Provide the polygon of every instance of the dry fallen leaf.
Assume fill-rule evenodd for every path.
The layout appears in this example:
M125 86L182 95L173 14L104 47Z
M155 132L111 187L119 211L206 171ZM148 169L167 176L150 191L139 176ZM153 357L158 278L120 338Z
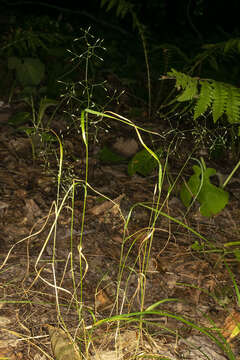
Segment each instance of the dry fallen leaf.
M138 144L136 140L131 138L126 138L121 137L117 138L113 146L113 149L117 151L118 153L127 157L130 157L134 155L138 150Z
M20 359L20 357L16 357L12 349L5 347L7 348L0 348L0 359L16 360Z
M89 210L90 213L94 215L98 215L105 212L105 211L109 210L115 206L115 205L119 205L122 199L125 195L126 194L122 194L115 199L111 201L105 201L99 205L97 205L93 207Z
M95 305L96 309L101 310L103 310L107 308L112 305L112 301L111 300L107 294L102 288L101 291L100 289L96 295L95 300Z
M233 310L231 314L225 319L224 326L222 331L222 335L226 338L227 342L229 342L238 335L239 335L240 331L240 313L234 310Z
M94 355L93 360L119 360L119 357L116 351L99 351Z
M53 354L56 360L82 360L79 350L76 344L74 344L69 337L66 332L61 329L48 325L48 330L50 337Z

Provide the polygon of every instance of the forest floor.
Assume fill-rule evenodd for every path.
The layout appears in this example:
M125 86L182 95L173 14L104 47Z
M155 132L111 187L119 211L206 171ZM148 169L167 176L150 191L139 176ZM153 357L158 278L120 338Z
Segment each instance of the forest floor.
M60 324L82 343L83 353L87 341L83 332L93 324L93 318L97 321L116 314L142 311L161 300L160 309L166 315L154 316L145 323L139 340L139 331L133 322L123 322L116 341L116 324L106 323L95 329L85 356L97 359L137 358L180 359L231 359L209 337L186 323L179 321L180 316L204 329L212 328L213 333L220 334L228 341L231 334L231 326L240 319L234 285L226 265L230 267L239 285L239 262L230 252L226 254L224 243L240 241L240 212L239 205L240 183L229 184L230 201L223 211L211 218L201 216L197 204L186 215L186 209L174 191L167 200L167 180L163 185L160 201L164 215L158 216L154 228L150 228L152 212L144 206L135 206L128 220L128 215L133 205L145 203L150 207L156 202L157 171L150 176L144 177L137 174L131 177L127 174L127 165L102 164L96 155L102 143L115 144L120 139L138 139L133 131L113 123L110 131L101 133L101 144L94 144L89 136L89 185L85 202L83 185L85 177L84 145L79 134L66 135L64 143L64 153L60 192L57 197L59 147L57 143L54 152L46 158L44 151L38 149L40 155L33 161L31 142L28 137L8 126L7 122L12 110L6 107L0 114L0 189L1 193L0 212L0 358L17 359L53 359L49 329L57 329ZM178 174L182 164L174 157L170 161L172 175ZM215 245L215 249L205 251L204 242L190 228ZM71 193L62 201L72 183L76 178L76 192L73 204ZM229 344L237 360L240 353L238 344L235 338ZM161 131L157 124L148 124L148 128ZM177 152L186 151L186 144L182 143ZM219 172L228 172L225 162ZM82 216L86 205L84 223ZM61 128L61 117L57 126ZM171 317L165 313L176 315Z

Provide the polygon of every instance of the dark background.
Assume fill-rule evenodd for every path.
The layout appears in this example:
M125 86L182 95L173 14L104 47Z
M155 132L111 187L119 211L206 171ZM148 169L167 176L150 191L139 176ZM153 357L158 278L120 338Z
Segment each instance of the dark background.
M223 0L161 0L143 1L129 0L133 5L139 20L151 30L152 35L162 40L174 40L174 37L185 36L189 36L196 37L196 40L206 40L228 33L237 33L239 30L239 15L240 5L238 0L225 1ZM79 1L62 1L58 0L46 1L0 1L1 16L6 15L26 16L28 14L47 14L53 16L59 16L60 12L68 20L82 24L90 24L94 27L94 22L96 23L107 20L110 23L119 23L127 30L132 31L132 21L129 15L122 20L115 17L116 8L106 13L105 8L100 8L101 0Z

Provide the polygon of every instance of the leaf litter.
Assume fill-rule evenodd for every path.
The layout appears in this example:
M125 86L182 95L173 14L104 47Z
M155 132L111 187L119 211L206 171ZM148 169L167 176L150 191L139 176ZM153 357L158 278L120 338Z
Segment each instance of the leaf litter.
M42 161L32 162L31 144L19 134L14 140L10 129L2 126L0 138L0 154L2 161L0 169L1 193L0 211L1 265L8 255L8 260L0 269L2 329L0 333L0 354L11 359L51 358L64 358L61 352L54 354L57 344L67 343L66 349L74 352L70 357L75 358L75 344L72 348L69 336L59 326L64 324L73 338L83 344L89 358L98 359L115 359L137 357L163 357L171 359L203 359L208 358L216 360L227 359L212 340L172 318L164 317L153 317L139 339L139 332L133 324L122 326L119 335L115 340L116 328L109 325L104 329L97 329L90 345L86 344L86 336L83 332L83 321L87 329L93 322L93 312L97 320L110 316L116 307L116 297L124 313L139 311L141 305L140 284L146 244L152 239L152 246L148 261L144 294L144 309L162 299L178 298L177 302L166 302L162 308L166 311L183 316L203 326L216 326L237 355L239 347L236 340L239 336L238 326L239 314L231 280L222 260L221 253L193 250L192 245L200 239L166 217L158 217L153 235L149 228L149 213L143 206L131 207L137 202L151 203L155 185L155 177L127 176L127 163L109 175L102 164L94 169L94 176L89 180L100 193L104 188L106 199L90 190L87 200L86 216L82 229L81 219L84 203L82 199L76 199L74 213L74 227L71 232L72 207L69 201L58 217L57 235L48 237L54 218L53 203L56 199L57 186L53 175L44 170ZM227 208L209 220L200 216L198 207L192 208L186 220L183 216L184 206L172 198L162 209L173 217L185 221L208 239L214 239L216 244L223 247L226 242L239 241L239 215L238 200L232 198ZM79 285L80 275L84 276L82 286L77 285L73 297L72 278L72 269ZM73 304L79 298L84 309L80 319ZM125 269L119 283L119 262L122 255L125 263ZM227 260L237 274L240 265L232 257ZM60 298L56 300L56 289L48 285L58 282ZM75 139L71 144L71 150L80 143ZM70 265L69 254L73 255L73 270ZM83 241L80 249L78 240L83 233ZM126 228L126 218L131 213L130 220ZM50 327L50 339L46 329L46 324ZM78 265L79 258L82 263L82 273ZM13 332L19 341L12 340ZM54 255L55 259L54 268L51 261ZM52 341L53 353L50 345Z

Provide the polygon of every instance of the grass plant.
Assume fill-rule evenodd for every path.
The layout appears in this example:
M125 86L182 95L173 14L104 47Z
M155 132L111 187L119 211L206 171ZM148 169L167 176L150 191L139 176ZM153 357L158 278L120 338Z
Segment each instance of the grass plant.
M68 113L79 131L85 148L85 167L82 177L72 178L69 186L63 193L62 188L64 160L64 143L62 139L57 133L53 132L58 144L58 168L56 197L49 214L40 230L17 242L10 250L0 269L1 270L8 260L10 254L16 246L29 241L45 229L46 225L50 225L50 229L34 263L35 277L32 284L25 292L30 292L34 284L38 281L42 281L53 296L56 308L56 324L64 330L70 345L74 345L75 352L77 346L81 358L90 359L92 351L100 352L95 342L102 334L102 340L113 335L115 359L119 359L123 354L119 340L125 331L134 331L136 336L135 346L128 355L130 359L152 358L161 359L170 359L170 355L158 350L151 351L145 346L147 337L149 343L154 344L160 336L170 335L175 337L176 343L181 340L186 342L183 335L179 333L178 329L172 329L162 321L172 319L188 328L208 338L231 360L237 360L228 342L221 334L221 330L209 318L209 326L203 326L192 321L191 317L164 310L165 304L181 302L179 298L163 298L149 306L145 304L148 278L148 271L154 240L154 234L157 230L159 217L163 217L194 234L200 243L204 245L201 251L223 252L214 243L180 220L165 212L164 207L172 193L175 181L169 189L165 199L162 188L166 173L167 159L162 163L157 155L146 143L143 139L142 133L147 132L159 137L159 134L148 131L121 115L111 112L99 112L93 97L94 85L89 83L89 75L90 61L95 58L99 43L94 42L91 46L88 39L89 32L85 32L83 37L87 46L86 52L80 56L74 54L74 60L85 61L85 79L77 84L65 84L68 92L63 96L69 108ZM151 200L147 202L140 202L132 206L126 218L122 214L123 224L123 231L117 278L115 284L115 297L110 307L108 315L100 315L97 309L84 303L85 280L89 269L88 259L85 253L88 244L85 244L85 231L86 213L89 190L116 205L121 213L120 206L104 194L99 192L89 181L89 129L92 124L99 124L98 119L118 122L135 130L136 136L142 147L148 151L158 164L157 178ZM57 257L58 237L57 232L61 214L64 210L68 210L70 214L70 228L69 249L60 274ZM144 207L149 213L148 225L134 233L129 233L129 226L135 207ZM81 224L76 244L74 238L76 200L81 198L83 205L81 211ZM79 323L75 329L71 329L65 319L64 314L66 307L68 312L73 311ZM56 346L55 358L63 360L67 353L69 358L78 359L77 354L69 355L68 351L73 351L72 347L59 351ZM132 274L136 275L135 291L133 297L129 298L128 290ZM230 268L226 265L233 283L239 304L239 290L237 282ZM129 266L129 259L139 242L137 254L133 263ZM69 272L71 279L71 287L65 288L63 283ZM51 247L51 258L47 260L44 257L47 247ZM139 298L139 309L135 311L132 304L135 298ZM209 354L202 349L198 349L205 360L210 358ZM62 302L62 294L66 294L67 304ZM39 114L36 124L40 124L42 118ZM189 341L186 346L198 348Z

